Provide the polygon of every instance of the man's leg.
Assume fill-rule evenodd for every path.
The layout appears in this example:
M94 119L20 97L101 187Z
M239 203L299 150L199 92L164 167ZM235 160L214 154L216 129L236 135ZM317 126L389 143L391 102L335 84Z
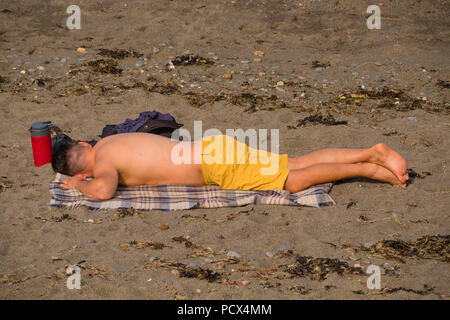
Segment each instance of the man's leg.
M347 164L339 163L324 163L314 165L298 170L291 170L286 181L285 188L287 191L294 192L298 192L314 185L329 182L357 177L363 177L398 185L405 187L405 183L399 181L397 177L389 170L379 165L370 163Z
M368 149L324 149L312 152L306 155L295 158L290 158L288 161L288 168L291 170L296 170L322 163L334 163L353 164L361 162L367 162L380 165L390 170L402 182L406 182L408 179L406 160L397 153L383 144L378 144Z

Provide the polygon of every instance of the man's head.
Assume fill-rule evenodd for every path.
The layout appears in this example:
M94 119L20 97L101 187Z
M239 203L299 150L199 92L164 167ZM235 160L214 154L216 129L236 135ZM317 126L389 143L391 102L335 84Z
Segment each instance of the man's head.
M52 163L53 170L60 173L71 176L84 173L88 167L87 155L91 148L92 148L90 144L83 142L76 142L70 139L62 139L55 142L53 146Z

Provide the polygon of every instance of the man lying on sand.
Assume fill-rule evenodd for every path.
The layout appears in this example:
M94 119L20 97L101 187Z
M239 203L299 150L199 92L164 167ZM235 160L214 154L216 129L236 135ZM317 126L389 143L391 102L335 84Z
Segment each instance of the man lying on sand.
M77 189L90 198L101 200L108 200L114 195L118 184L130 186L143 185L173 184L196 185L216 184L223 189L258 190L284 189L290 192L298 192L314 185L357 177L364 177L389 183L405 188L408 177L406 160L397 153L383 144L377 144L367 149L323 149L295 158L288 158L287 154L277 155L255 149L224 135L205 137L200 141L190 142L178 142L165 137L146 133L124 133L110 136L102 139L93 147L89 143L68 141L54 144L52 166L55 172L72 176L61 183L64 188ZM277 159L276 170L264 174L263 169L268 167L267 162L261 159ZM174 161L174 154L194 161ZM231 154L234 161L213 161L220 158L223 160ZM195 161L196 157L200 157L200 161ZM257 155L264 154L265 158Z

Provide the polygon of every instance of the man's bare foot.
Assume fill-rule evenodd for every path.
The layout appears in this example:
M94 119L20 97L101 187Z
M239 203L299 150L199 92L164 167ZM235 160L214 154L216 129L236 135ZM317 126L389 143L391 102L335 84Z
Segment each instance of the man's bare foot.
M407 164L405 159L399 154L385 145L386 144L377 144L372 147L374 151L374 157L373 162L382 166L390 170L398 179L401 183L401 187L402 186L406 187L406 182L409 178L407 171Z
M393 172L385 167L381 165L375 164L369 164L371 169L369 174L369 178L381 181L387 182L393 185L400 186L398 187L406 188L406 184L405 182L401 182Z

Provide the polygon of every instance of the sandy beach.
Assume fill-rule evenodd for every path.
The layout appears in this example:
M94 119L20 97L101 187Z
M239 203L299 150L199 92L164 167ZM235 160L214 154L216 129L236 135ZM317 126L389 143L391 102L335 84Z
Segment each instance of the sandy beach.
M366 26L368 1L259 1L180 1L176 0L80 1L81 29L67 29L67 1L0 0L0 299L434 299L450 298L449 246L450 166L449 68L450 34L449 1L386 1L381 4L381 30L370 30ZM50 165L35 168L28 129L34 121L51 121L74 139L98 140L104 126L136 118L141 112L155 110L172 115L192 133L194 121L202 121L203 129L280 129L280 152L295 157L321 148L365 148L381 142L398 151L407 161L412 179L406 189L363 179L336 182L330 193L337 206L321 208L255 205L229 208L174 211L111 210L91 211L84 207L72 209L50 207L49 186L55 175ZM66 269L70 264L81 267L81 290L68 290ZM381 289L368 289L366 269L373 264L381 270Z

